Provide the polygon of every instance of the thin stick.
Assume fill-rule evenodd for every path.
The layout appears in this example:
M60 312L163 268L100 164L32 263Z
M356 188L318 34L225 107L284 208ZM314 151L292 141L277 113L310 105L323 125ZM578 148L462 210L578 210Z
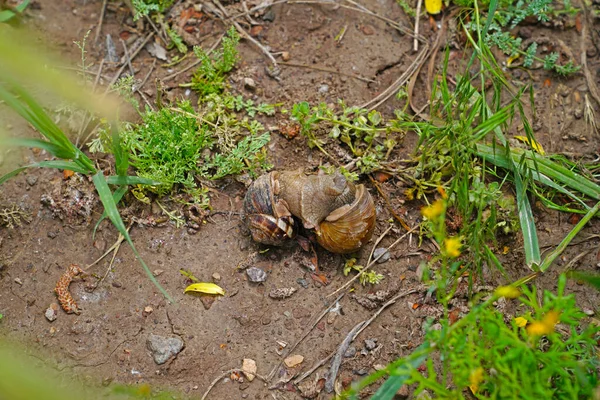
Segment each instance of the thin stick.
M179 75L193 68L201 63L201 62L200 58L188 66L181 70L171 74L166 77L160 80L164 82L170 80ZM210 54L215 49L226 34L226 32L225 31L211 47L207 52L207 54Z
M119 234L117 242L115 243L116 245L114 249L113 255L106 271L104 275L96 284L93 288L92 291L94 290L105 280L113 266L118 252L123 241L124 241L124 237L120 234ZM128 231L131 226L131 224L128 229Z
M420 289L413 288L403 292L395 296L390 300L378 309L372 317L364 323L364 324L356 334L356 337L371 324L383 311L385 309L396 302L399 299L408 295L419 291Z
M416 9L415 22L414 35L413 48L415 52L418 51L418 39L417 39L419 35L419 23L422 4L422 0L418 0L417 6Z
M329 361L335 354L335 352L330 353L328 356L314 364L313 367L297 378L292 382L296 385L297 385L305 379L309 377L315 371Z
M124 49L124 51L125 61L128 66L132 77L135 76L135 71L131 63L131 60L129 56L129 52L126 44L124 40L122 39L120 39L120 41Z
M347 335L338 348L333 358L325 384L325 389L327 393L333 392L334 388L335 380L337 376L342 359L345 352L351 343L361 330L365 323L365 321L362 321L355 326Z
M383 92L377 96L373 99L358 107L363 108L367 108L370 110L374 109L378 107L388 99L397 91L400 86L404 85L418 68L419 65L424 62L429 49L429 45L425 44L415 59L404 73ZM375 106L371 104L376 103Z
M118 246L119 242L119 240L117 240L108 250L92 263L83 268L83 271L86 272L92 267L98 263L105 257L109 254Z
M401 217L396 214L387 195L385 194L376 180L369 175L369 177L371 181L375 186L379 194L383 197L384 201L385 202L388 209L393 216L401 225L404 229L408 231L410 228L406 222Z
M335 301L322 312L313 323L305 332L299 340L285 352L281 359L272 370L267 377L267 380L270 382L273 377L283 361L291 352L295 350L295 349L310 333L314 328L327 313L344 297L345 293L344 293L337 297Z
M123 63L121 67L114 76L110 83L108 85L106 89L105 93L108 93L113 84L120 78L120 76L124 70L127 66L127 63ZM148 35L141 44L135 51L131 54L130 59L134 59L141 50L147 43L155 34L156 33L152 32L148 34Z
M149 78L154 69L156 65L157 60L155 58L149 71L146 75L143 80L140 84L138 88L139 91L145 84Z
M299 64L287 62L281 62L278 64L293 67L304 68L311 69L319 71L332 73L341 75L356 79L364 82L371 83L377 83L377 81L371 79L360 77L362 76L347 73L324 67L319 66L315 66L303 64Z
M106 7L107 3L107 0L103 0L103 2L100 15L98 24L96 30L94 41L94 43L97 43L98 41L105 14Z
M217 383L222 379L230 375L230 374L235 372L239 373L243 373L245 372L241 369L233 369L226 371L218 376L218 377L214 379L201 398L201 400L205 400L210 392ZM266 378L265 378L260 375L256 374L252 374L264 382L267 382Z
M346 288L353 283L357 279L369 270L371 266L385 254L385 251L373 260L363 269L359 273L353 277L341 287L332 293L326 296L327 297L333 296ZM388 253L390 249L391 249L401 241L407 236L415 231L419 227L418 225L412 228L393 243L387 248Z
M392 228L393 228L393 224L390 224L390 225L377 239L372 247L369 257L367 261L367 265L371 262L374 252L378 245Z

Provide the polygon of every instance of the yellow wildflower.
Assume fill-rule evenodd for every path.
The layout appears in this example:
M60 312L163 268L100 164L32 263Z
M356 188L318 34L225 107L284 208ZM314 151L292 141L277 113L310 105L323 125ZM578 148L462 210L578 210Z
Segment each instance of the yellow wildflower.
M442 198L443 199L447 199L447 194L444 188L440 185L438 185L437 188L438 193L439 193Z
M426 219L431 220L435 219L441 215L444 211L445 205L443 200L439 199L432 204L421 209L421 213Z
M526 326L527 324L527 320L525 318L521 317L517 317L514 319L517 326L521 328Z
M472 371L469 377L469 381L470 383L469 387L474 395L476 393L478 392L480 383L483 381L484 375L484 371L482 367L478 367L476 370Z
M534 336L540 336L548 334L554 331L556 325L559 319L560 313L554 310L550 310L540 321L535 321L527 326L527 331L529 335Z
M495 290L495 294L499 297L503 297L511 299L519 297L521 293L520 290L513 286L500 286Z
M444 244L445 254L449 256L450 257L454 258L458 257L461 253L460 250L462 245L459 237L452 237L444 240Z
M434 15L439 14L441 10L442 6L442 0L425 0L425 7L428 13Z

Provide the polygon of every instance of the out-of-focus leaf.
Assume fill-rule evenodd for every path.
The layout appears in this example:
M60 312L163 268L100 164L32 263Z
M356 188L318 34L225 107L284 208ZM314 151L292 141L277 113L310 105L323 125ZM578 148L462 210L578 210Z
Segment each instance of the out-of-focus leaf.
M205 282L195 283L190 285L185 289L184 293L193 292L208 294L213 294L224 295L225 293L223 289L219 286L213 283Z
M573 271L569 273L568 272L567 277L582 281L592 286L596 289L600 291L600 275L596 274L592 274L575 271Z

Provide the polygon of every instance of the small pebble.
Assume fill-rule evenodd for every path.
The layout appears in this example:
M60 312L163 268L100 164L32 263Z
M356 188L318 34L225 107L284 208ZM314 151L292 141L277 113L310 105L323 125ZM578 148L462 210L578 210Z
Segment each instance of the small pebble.
M305 358L301 355L291 355L284 360L285 365L289 368L292 368L302 363L304 359Z
M377 339L372 338L370 339L366 339L365 342L365 348L368 350L372 350L376 348L377 344Z
M49 231L48 233L47 231L47 237L53 239L57 237L57 232L53 231Z
M44 314L47 320L51 322L55 321L56 320L59 307L57 303L52 303L47 309Z
M373 254L373 259L377 259L377 263L381 264L386 262L389 261L390 257L391 257L390 253L387 248L379 247L381 248L376 248ZM378 259L376 258L381 257Z
M245 88L249 90L253 91L256 89L256 85L255 81L251 78L246 77L243 81L244 85Z
M290 311L284 311L283 313L287 318L291 318L292 314Z
M587 308L583 308L583 312L588 316L592 316L596 313L591 309Z
M262 18L264 21L273 22L275 19L275 13L273 9L268 9L270 10L266 12Z
M16 278L15 277L14 282L20 285L23 285L23 283L21 279L20 278Z
M254 380L257 370L256 360L245 358L242 362L242 370L244 374L248 380L250 382Z
M349 346L344 353L344 357L347 358L351 358L355 356L357 351L355 347L353 346Z
M38 178L37 176L29 175L28 177L27 175L26 181L29 186L34 186L37 182Z
M250 282L257 283L261 283L265 281L267 277L267 273L263 270L259 268L255 267L251 267L247 269L246 268L246 273Z
M152 313L153 312L153 308L150 306L146 306L141 314L145 317Z
M357 375L362 376L366 375L368 372L369 371L365 368L362 368L358 370L354 370L353 373Z
M373 367L376 371L378 371L382 370L386 368L385 365L379 364L374 364Z
M221 277L219 273L213 273L212 278L214 282L219 282L221 279Z
M282 52L281 56L283 61L289 61L291 57L290 58L290 53L286 51L285 51L283 52Z
M325 94L329 92L329 85L325 84L324 84L318 88L318 92L321 94Z
M164 273L164 270L158 269L157 269L153 271L153 275L156 277L157 277Z
M279 300L287 298L291 296L296 292L296 288L273 288L269 293L269 297Z
M307 289L309 286L309 284L306 279L302 278L298 278L297 281L297 283L301 285L303 288Z

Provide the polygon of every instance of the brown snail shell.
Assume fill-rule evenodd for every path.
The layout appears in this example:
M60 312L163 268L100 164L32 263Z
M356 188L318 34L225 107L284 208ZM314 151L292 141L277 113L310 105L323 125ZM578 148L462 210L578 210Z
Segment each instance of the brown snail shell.
M320 245L331 252L338 253L349 253L357 251L362 246L369 241L374 231L376 219L376 212L374 203L372 198L363 185L356 186L356 198L351 204L343 206L334 211L320 223L317 232L317 240Z
M245 221L253 239L258 242L271 245L281 245L286 241L295 237L296 233L293 216L288 212L286 207L274 197L273 189L273 174L266 174L255 180L248 190L244 199L242 218Z
M331 175L307 175L299 171L273 172L259 177L250 187L244 200L243 218L255 241L266 244L280 245L296 235L294 216L301 220L305 228L315 230L318 243L327 250L337 253L350 253L356 251L370 239L374 230L376 219L376 212L373 199L363 185L355 185L338 172Z

